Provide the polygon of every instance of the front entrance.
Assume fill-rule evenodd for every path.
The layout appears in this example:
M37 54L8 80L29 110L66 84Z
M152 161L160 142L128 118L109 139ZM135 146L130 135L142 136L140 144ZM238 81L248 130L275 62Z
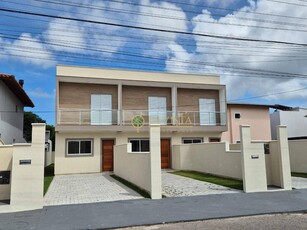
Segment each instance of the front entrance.
M169 169L171 167L170 164L170 150L171 152L170 145L170 139L161 139L161 168L164 169Z
M102 140L102 171L113 171L113 152L114 140Z

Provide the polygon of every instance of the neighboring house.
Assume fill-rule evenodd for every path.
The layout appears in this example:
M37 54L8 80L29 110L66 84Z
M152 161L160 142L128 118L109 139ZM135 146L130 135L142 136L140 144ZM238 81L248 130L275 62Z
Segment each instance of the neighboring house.
M234 103L227 103L227 113L228 127L228 131L224 132L222 136L222 141L226 141L229 143L240 143L240 125L249 125L251 128L251 136L252 140L262 141L266 141L271 140L270 112L269 109L274 106L270 105L256 104Z
M17 81L13 75L0 74L0 138L0 142L4 142L5 144L20 143L25 142L23 135L24 107L34 107L33 103L26 93L23 88L23 80Z
M303 108L279 107L270 116L271 120L272 140L276 140L277 136L275 127L278 125L283 125L287 126L288 130L288 139L292 140L299 139L307 139L307 108Z
M173 145L184 143L194 143L216 141L220 140L223 132L227 130L225 85L220 85L220 77L212 75L199 75L119 70L79 67L57 66L56 91L56 131L55 174L102 172L101 171L113 171L113 145L132 143L132 152L149 152L149 124L161 124L161 168L172 168L171 150Z

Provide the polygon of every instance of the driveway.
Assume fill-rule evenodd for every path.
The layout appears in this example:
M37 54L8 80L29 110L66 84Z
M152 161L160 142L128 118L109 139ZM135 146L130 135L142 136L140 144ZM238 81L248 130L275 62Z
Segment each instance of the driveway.
M296 177L292 177L292 187L296 189L302 189L307 188L307 178Z
M106 173L98 173L96 174L88 174L66 175L55 176L49 188L47 193L44 198L44 203L46 206L55 205L78 204L87 203L102 202L124 200L138 199L142 199L143 197L124 185L110 177L110 174Z
M235 193L239 193L243 191L233 189L226 187L217 185L210 183L197 180L189 178L168 173L169 172L162 172L162 193L167 197L173 197L194 196L203 195L218 194Z

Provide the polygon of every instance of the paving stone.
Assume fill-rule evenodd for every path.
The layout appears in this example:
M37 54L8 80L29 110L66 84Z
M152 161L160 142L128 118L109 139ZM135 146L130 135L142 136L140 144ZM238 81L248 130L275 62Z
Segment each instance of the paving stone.
M218 194L233 193L237 193L242 192L242 191L229 188L222 186L217 185L189 178L168 173L169 172L162 172L162 187L163 195L170 197L196 196L201 195Z
M144 198L132 190L112 178L109 173L98 173L96 174L87 174L63 175L55 176L52 182L44 199L45 206L57 205L91 203L98 202L113 201L122 200L139 199Z
M296 177L292 177L292 187L296 189L300 189L307 188L307 178Z

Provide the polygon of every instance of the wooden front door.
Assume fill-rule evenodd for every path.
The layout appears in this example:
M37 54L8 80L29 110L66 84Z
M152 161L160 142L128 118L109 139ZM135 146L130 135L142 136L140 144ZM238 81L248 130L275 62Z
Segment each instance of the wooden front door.
M170 160L170 139L161 139L161 168L164 169L169 169L171 167L170 162L171 158Z
M113 152L114 140L103 140L102 143L102 171L113 171Z

